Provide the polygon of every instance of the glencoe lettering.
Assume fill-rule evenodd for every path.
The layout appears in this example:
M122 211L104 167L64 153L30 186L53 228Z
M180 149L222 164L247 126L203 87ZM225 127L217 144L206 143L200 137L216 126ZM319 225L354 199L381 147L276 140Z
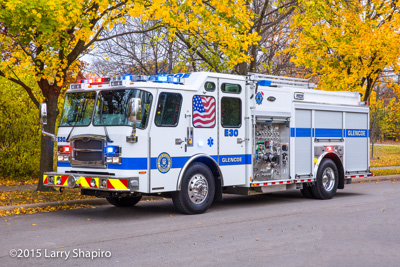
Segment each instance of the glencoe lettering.
M366 131L364 130L348 130L348 136L356 136L365 137L366 135Z
M242 158L240 157L236 157L232 158L222 158L222 162L224 163L235 162L242 162Z

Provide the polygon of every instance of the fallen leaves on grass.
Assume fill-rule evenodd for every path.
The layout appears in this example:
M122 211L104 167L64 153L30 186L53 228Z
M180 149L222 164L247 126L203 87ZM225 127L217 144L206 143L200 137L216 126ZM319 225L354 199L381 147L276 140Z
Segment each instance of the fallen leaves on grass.
M400 174L400 169L382 169L380 170L373 170L374 175L377 176L391 175Z
M14 215L25 214L31 214L41 212L48 212L62 210L75 209L87 207L92 207L89 205L84 204L81 204L77 205L63 205L51 207L52 206L42 207L30 208L16 207L12 210L0 210L0 217L10 216Z
M371 159L370 163L371 167L375 167L396 166L400 166L400 147L394 146L374 146L374 158L371 157Z
M5 186L20 185L24 185L26 184L33 185L38 183L38 179L37 178L33 179L13 179L1 177L0 180L0 186Z
M0 206L7 206L29 204L48 202L65 201L71 200L90 199L96 197L88 196L82 196L79 191L67 188L61 193L57 191L53 192L43 192L34 190L16 191L0 191Z

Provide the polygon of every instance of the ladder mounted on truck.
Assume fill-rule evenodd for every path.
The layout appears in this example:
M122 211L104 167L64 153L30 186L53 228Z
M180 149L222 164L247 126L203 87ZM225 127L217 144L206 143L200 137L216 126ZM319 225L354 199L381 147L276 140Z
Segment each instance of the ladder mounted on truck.
M317 85L313 83L310 83L309 79L294 78L288 77L269 75L254 73L248 73L249 77L248 79L251 81L269 81L271 86L281 87L286 86L301 88L306 89L313 89L317 87Z

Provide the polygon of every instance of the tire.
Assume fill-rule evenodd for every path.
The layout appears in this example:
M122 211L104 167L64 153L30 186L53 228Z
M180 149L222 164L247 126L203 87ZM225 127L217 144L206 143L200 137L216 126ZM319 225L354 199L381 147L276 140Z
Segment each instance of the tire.
M310 186L305 183L303 184L303 188L300 190L302 194L305 198L313 199L315 198L312 192L312 186Z
M106 197L107 201L111 204L117 207L130 207L135 205L141 200L142 196L133 196L131 197Z
M215 183L213 175L210 169L203 163L195 162L189 168L185 173L182 179L181 190L173 193L172 198L174 204L178 211L185 214L200 214L205 212L211 205L213 201L215 193Z
M320 199L331 199L336 193L338 185L338 181L339 175L337 167L335 163L330 159L324 159L321 163L318 169L316 183L311 188L312 193L315 198Z

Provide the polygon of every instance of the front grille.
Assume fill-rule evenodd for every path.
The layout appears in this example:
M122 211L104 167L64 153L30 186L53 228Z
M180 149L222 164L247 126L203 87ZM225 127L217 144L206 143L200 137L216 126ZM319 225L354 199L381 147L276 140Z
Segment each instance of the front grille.
M89 152L75 151L74 154L74 158L79 161L98 161L102 160L102 153L100 152Z
M91 139L87 141L79 140L75 140L74 147L78 149L101 149L103 145L103 142L100 140L95 140Z
M105 167L104 154L104 149L105 137L101 136L93 136L83 135L81 136L77 136L71 139L72 157L71 162L71 166L76 167L86 167L103 168Z

